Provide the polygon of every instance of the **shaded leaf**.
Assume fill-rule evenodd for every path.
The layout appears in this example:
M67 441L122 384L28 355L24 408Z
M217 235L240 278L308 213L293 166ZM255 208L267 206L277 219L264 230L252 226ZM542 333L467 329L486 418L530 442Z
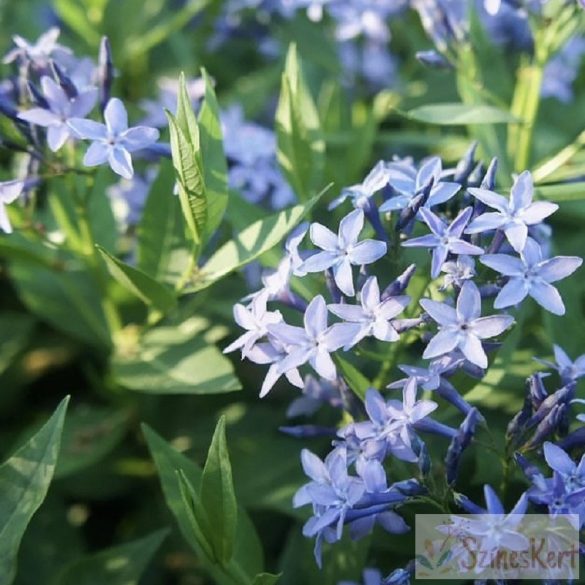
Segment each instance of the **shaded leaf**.
M277 154L279 162L288 181L301 201L306 201L315 193L321 180L325 161L325 142L321 132L317 110L304 78L295 45L291 44L288 51L285 68L282 78L280 96L276 114Z
M44 500L54 473L58 457L63 426L69 397L66 397L59 405L45 425L7 460L0 467L0 584L9 585L15 577L18 550L24 533L32 517Z
M146 304L155 308L164 313L173 308L176 302L175 296L167 287L138 269L126 264L112 255L101 247L97 246L100 253L105 262L111 276L127 290L133 294Z
M207 209L206 240L210 237L220 225L228 204L228 174L227 163L224 150L219 108L211 80L204 68L201 73L205 81L205 97L199 115L199 124L205 191L205 195L207 202Z
M156 394L211 394L228 392L240 389L240 384L234 374L232 363L212 344L216 339L217 329L208 329L208 324L204 319L193 318L178 326L160 326L149 330L134 344L120 349L111 362L112 374L117 383L129 389Z
M213 528L211 532L211 543L216 556L221 562L226 563L230 560L233 552L237 520L237 505L234 491L231 467L225 433L225 416L221 416L217 424L202 475L200 488L201 496L201 503Z

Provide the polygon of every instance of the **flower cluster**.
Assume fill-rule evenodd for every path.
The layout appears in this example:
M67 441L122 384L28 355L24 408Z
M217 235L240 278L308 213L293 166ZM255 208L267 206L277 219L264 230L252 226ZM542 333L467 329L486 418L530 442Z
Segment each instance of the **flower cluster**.
M2 205L8 204L40 181L41 162L52 159L66 171L81 172L76 166L74 142L85 139L90 142L82 162L83 166L90 167L108 164L115 173L128 180L132 180L134 176L132 156L158 156L160 149L153 148L159 137L159 131L149 126L129 126L126 108L121 100L110 95L114 74L109 43L105 37L102 41L97 64L87 58L78 58L68 48L58 44L59 30L55 27L41 36L35 44L16 35L13 39L15 46L4 58L4 63L13 65L14 74L6 81L2 98L2 112L13 121L22 141L11 145L14 150L24 152L29 160L25 177L2 183ZM1 212L1 227L6 233L12 230L3 206ZM104 124L88 118L99 103ZM52 153L52 157L46 157L45 146Z
M484 419L479 411L466 402L449 378L462 371L480 380L487 372L490 352L498 347L497 339L514 325L514 317L499 310L520 305L529 296L550 313L563 314L565 305L553 283L572 274L583 262L576 256L545 257L548 249L543 221L557 210L557 204L535 200L530 172L516 176L507 198L496 192L496 160L486 168L475 160L475 145L454 168L444 169L441 159L433 157L417 165L410 158L378 162L362 183L346 188L330 206L332 210L351 202L353 209L341 218L336 232L317 222L298 228L287 241L285 256L276 270L263 277L264 288L252 295L249 306L238 304L233 311L236 321L248 331L225 350L242 349L242 356L257 364L271 364L260 392L264 397L283 374L297 387L304 388L301 372L308 365L323 381L311 377L312 415L319 404L328 403L349 412L354 420L335 429L334 450L323 460L304 450L302 467L311 480L295 497L295 505L312 505L313 513L303 532L316 540L316 557L320 563L322 543L339 541L346 525L354 539L368 534L376 523L393 533L408 529L395 509L426 492L431 464L423 436L430 433L447 440L444 461L446 485L455 485L462 457ZM574 396L574 380L582 370L557 349L558 367L568 384L553 395L543 397L540 374L530 378L531 398L525 410L509 425L509 441L512 448L535 449L557 428ZM395 353L399 347L416 358L420 341L427 343L419 357L428 364L399 365L406 378L392 380ZM394 458L415 465L412 476L388 481L387 463ZM454 406L464 417L458 429L440 422L441 402ZM291 435L308 437L324 433L322 428L304 425L285 428ZM407 291L416 273L423 295L415 305ZM364 363L363 356L381 361L377 376L371 381L372 363ZM401 399L385 398L380 388L401 389ZM411 252L416 263L404 268L395 259ZM427 249L431 256L428 271L414 268L425 263L419 249ZM418 397L419 388L434 394L440 402ZM320 274L331 301L327 301L314 276ZM295 311L302 315L303 326L289 322ZM294 312L266 309L273 302ZM313 250L300 249L308 234ZM360 383L351 372L357 367L363 373ZM315 291L312 299L306 297L306 290ZM492 299L492 312L483 305Z

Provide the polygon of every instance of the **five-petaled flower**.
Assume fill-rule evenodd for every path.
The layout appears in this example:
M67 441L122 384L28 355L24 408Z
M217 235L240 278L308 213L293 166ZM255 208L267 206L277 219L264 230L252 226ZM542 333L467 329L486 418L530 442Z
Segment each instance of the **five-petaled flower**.
M486 189L476 188L467 189L471 194L486 205L497 210L496 212L484 213L473 220L465 231L469 234L474 234L496 229L502 230L512 247L518 252L523 251L528 235L528 226L532 226L540 223L558 209L558 205L550 202L543 201L533 202L533 184L530 172L526 171L518 176L512 187L509 200L494 192Z
M116 98L111 98L104 111L105 125L88 119L75 118L67 121L77 137L93 141L85 155L83 162L85 166L96 166L108 162L113 171L125 178L130 179L134 172L130 153L148 147L158 140L159 134L158 129L142 126L128 128L127 112L122 102Z
M570 256L559 256L544 260L540 246L534 239L528 238L519 258L505 254L487 254L481 257L480 261L487 266L508 277L508 281L499 293L494 302L494 307L499 309L518 304L528 295L534 299L545 309L557 315L563 315L565 311L564 303L557 289L549 283L566 278L581 266L582 258Z
M469 361L482 368L486 368L488 364L487 356L482 345L482 340L497 336L513 324L513 317L506 315L497 315L481 317L481 297L477 286L471 281L466 281L463 285L458 296L456 309L444 303L422 298L420 304L433 320L439 324L439 332L431 339L423 354L423 358L433 358L450 352L458 348Z
M98 95L98 90L94 88L87 89L71 99L59 84L49 77L45 76L41 80L41 86L49 108L47 109L37 107L20 113L18 117L23 120L47 128L47 142L50 149L54 152L58 151L65 143L69 137L75 136L73 129L68 125L68 121L75 118L82 118L89 114L95 105Z
M399 335L392 325L391 320L402 312L409 302L411 297L405 296L390 297L382 301L380 297L380 291L377 278L373 276L368 278L361 289L360 298L361 305L339 304L331 304L327 307L333 314L348 322L358 323L360 327L357 338L353 340L353 344L370 335L381 341L393 342L399 340Z
M355 292L353 280L352 265L364 265L372 263L384 256L387 249L386 243L381 241L369 239L358 242L358 238L364 224L364 212L360 209L356 209L341 220L337 236L326 227L318 223L313 223L310 228L310 236L313 243L324 251L311 255L299 268L306 272L318 272L331 268L333 272L335 281L342 293L348 296L354 296Z
M328 380L334 380L336 376L336 369L330 353L350 344L355 338L359 328L357 324L337 323L331 326L327 326L327 307L323 297L319 294L309 303L304 316L304 327L292 326L284 322L271 325L267 325L268 332L284 345L289 355L280 362L278 371L280 375L291 369L296 368L308 362L319 375Z
M449 254L482 255L485 250L462 239L463 232L472 214L472 207L467 207L459 213L449 226L430 210L422 208L420 214L432 233L405 241L402 245L406 247L427 247L433 249L431 276L437 279Z

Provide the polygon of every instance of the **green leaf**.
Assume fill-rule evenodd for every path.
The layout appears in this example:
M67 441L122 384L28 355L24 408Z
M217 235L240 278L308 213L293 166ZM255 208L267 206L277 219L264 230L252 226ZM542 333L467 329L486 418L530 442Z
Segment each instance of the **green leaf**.
M124 263L99 246L97 248L105 262L111 276L127 290L133 294L146 304L164 313L175 307L176 299L173 293L164 285L155 280L140 270Z
M160 169L157 177L151 186L141 219L137 229L137 267L142 271L160 282L174 284L179 273L173 273L172 265L174 256L186 247L186 242L184 225L179 198L173 195L173 189L176 180L174 170L170 161L161 161Z
M550 201L557 202L582 201L585 200L585 182L571 182L566 184L548 185L540 186L536 187L536 194L538 198Z
M193 462L178 452L146 425L141 425L157 470L167 504L178 522L181 531L187 541L195 551L202 563L210 573L217 585L242 585L242 579L236 580L208 556L202 548L194 535L191 522L185 508L183 496L177 476L177 471L183 472L185 478L191 486L199 485L202 475L202 470ZM252 577L263 571L263 557L261 545L254 527L244 509L238 506L238 517L236 537L236 545L233 556L229 564L230 568L237 568L252 581Z
M11 262L10 267L11 279L16 286L20 298L31 312L58 329L67 333L93 346L109 346L111 341L104 315L100 303L99 295L93 282L86 271L74 269L63 271L50 270L24 262Z
M237 519L237 506L225 433L225 416L221 416L217 424L202 475L200 488L202 505L213 528L211 535L211 543L216 557L224 564L229 561L233 553Z
M469 105L462 103L443 103L420 106L409 111L403 115L413 120L426 123L440 125L464 125L509 123L518 122L518 120L508 112L493 106L485 105Z
M372 384L368 378L363 375L361 371L348 361L336 354L334 357L335 361L339 367L343 376L351 389L362 401L365 400L365 395L368 388L372 387Z
M267 573L262 573L255 576L254 580L252 585L274 585L280 580L281 574L276 575Z
M69 476L96 464L102 460L116 448L122 441L127 431L130 420L129 411L87 405L83 405L69 412L64 427L62 435L62 447L55 475L58 478Z
M228 242L215 252L201 270L193 286L184 292L194 292L206 288L221 278L254 260L280 242L290 230L294 228L308 212L318 199L320 195L308 202L271 215L264 219L256 221L244 229L232 240Z
M217 338L217 329L208 329L209 323L201 318L193 318L178 326L160 326L149 330L135 343L119 349L117 354L113 356L111 363L112 374L117 383L132 390L155 394L215 394L238 390L242 387L234 374L232 363L212 344Z
M68 396L59 405L45 425L6 461L0 467L0 583L8 585L12 582L16 574L17 555L22 537L31 519L44 500L54 473L58 457L64 420L69 398Z
M202 165L200 139L197 122L185 84L185 79L182 73L180 81L176 116L167 111L167 116L169 121L170 139L173 162L177 176L179 188L179 195L184 218L187 224L188 231L195 245L200 247L203 243L203 239L207 224L207 217L208 213Z
M124 585L138 585L140 579L146 568L168 534L168 530L160 530L140 539L102 551L96 554L82 558L69 564L62 572L56 581L55 585Z
M322 178L325 159L325 143L321 130L317 110L304 78L295 45L291 44L288 51L285 68L282 78L280 95L276 115L276 128L278 148L277 153L279 162L288 181L301 201L306 201L315 193Z
M206 229L206 239L209 239L221 223L228 204L228 174L227 163L224 151L219 107L217 101L212 82L204 68L201 73L205 81L205 97L199 115L199 124L205 191L208 211Z

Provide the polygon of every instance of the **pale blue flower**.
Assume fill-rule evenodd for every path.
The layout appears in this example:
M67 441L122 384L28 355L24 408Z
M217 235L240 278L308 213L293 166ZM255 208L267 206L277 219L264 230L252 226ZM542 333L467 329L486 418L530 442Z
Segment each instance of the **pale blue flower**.
M286 349L289 355L281 361L278 372L282 374L293 368L297 368L306 363L310 363L312 367L319 375L327 380L334 380L337 374L335 366L330 354L344 346L348 346L356 336L359 329L359 325L338 323L331 326L327 325L327 308L323 297L319 294L311 302L306 309L304 317L304 327L296 327L283 322L267 326L268 332L278 340Z
M429 195L423 207L428 208L444 203L452 198L461 188L460 184L442 180L442 160L438 157L432 157L424 162L418 171L409 161L401 161L388 164L389 176L388 182L394 191L393 195L379 207L380 212L390 212L405 209L421 194L430 187Z
M280 311L267 311L268 292L264 292L256 296L248 307L238 303L234 306L233 311L234 319L238 325L247 331L224 349L223 353L229 353L238 349L242 349L242 357L246 357L254 345L268 334L267 326L282 322L283 319Z
M449 254L480 255L484 253L483 249L462 239L463 232L473 212L472 207L467 207L459 213L449 226L430 210L422 207L420 214L432 233L424 236L411 239L401 243L405 247L427 247L433 249L431 276L437 279Z
M508 281L495 299L494 307L499 309L518 304L527 296L531 296L544 308L554 314L561 315L565 313L564 303L557 289L551 283L566 278L581 266L582 258L571 256L558 256L547 260L543 260L540 246L529 237L519 258L504 254L486 254L480 260L483 264L508 277Z
M37 107L20 113L18 117L30 123L47 128L47 142L50 149L54 152L58 151L66 142L69 137L75 136L74 132L68 124L69 120L76 118L82 118L88 115L95 106L98 95L98 90L94 88L88 89L71 98L66 93L63 88L49 77L43 76L40 83L49 108L47 109Z
M0 229L9 234L12 233L12 228L6 211L5 206L14 202L22 193L25 187L25 181L21 180L12 180L10 181L0 182Z
M368 336L372 336L381 341L392 342L399 340L399 335L392 325L392 319L401 314L410 301L410 297L406 296L390 297L382 301L380 297L380 290L376 276L371 276L365 281L360 294L360 305L340 304L331 304L327 306L331 312L345 321L359 324L360 328L356 339L352 340L352 345Z
M498 315L481 317L481 297L477 286L471 281L466 281L463 285L458 296L456 309L444 303L427 299L423 299L419 302L431 318L439 324L439 330L426 347L423 357L428 359L437 357L448 353L457 348L461 350L466 359L482 368L487 368L488 360L482 345L482 340L494 337L500 334L512 325L514 321L513 317L506 315Z
M479 188L469 188L468 191L475 197L486 205L498 211L483 214L473 220L464 232L468 234L482 233L490 230L499 229L503 231L512 247L518 252L523 251L528 235L528 227L539 224L558 209L558 205L550 202L543 201L533 202L533 183L531 174L527 170L518 176L512 187L509 200L492 191Z
M362 182L343 189L341 195L331 202L329 209L334 209L342 203L348 198L352 199L352 203L355 208L363 208L374 194L382 189L387 185L390 172L384 161L379 161L368 174Z
M159 131L154 128L142 126L128 128L127 112L122 102L116 98L111 98L104 111L105 125L91 120L77 118L67 121L77 137L93 141L85 155L83 162L84 166L97 166L107 162L113 171L125 178L130 179L134 173L130 153L147 147L158 141Z
M310 236L313 244L324 250L309 257L300 267L304 272L320 272L331 268L337 285L343 294L354 297L355 292L353 280L352 265L360 266L372 263L376 261L386 254L387 246L385 242L369 239L358 242L358 237L364 226L364 212L360 209L356 209L341 220L337 236L322 224L313 223L310 228Z
M32 43L18 35L13 35L12 40L17 47L10 50L3 58L3 63L7 64L19 59L23 61L29 61L41 67L47 66L51 57L55 57L58 54L69 54L72 52L67 48L62 46L57 43L61 31L56 27L52 27L41 35L36 42Z
M451 286L461 287L465 281L472 279L476 276L475 266L475 262L472 257L465 255L460 255L454 260L448 261L443 264L442 270L445 274L442 288L445 289Z
M557 370L564 384L577 381L579 379L585 376L585 354L581 355L573 361L564 350L560 346L555 344L553 347L555 362L553 363L546 360L537 359L542 363Z

